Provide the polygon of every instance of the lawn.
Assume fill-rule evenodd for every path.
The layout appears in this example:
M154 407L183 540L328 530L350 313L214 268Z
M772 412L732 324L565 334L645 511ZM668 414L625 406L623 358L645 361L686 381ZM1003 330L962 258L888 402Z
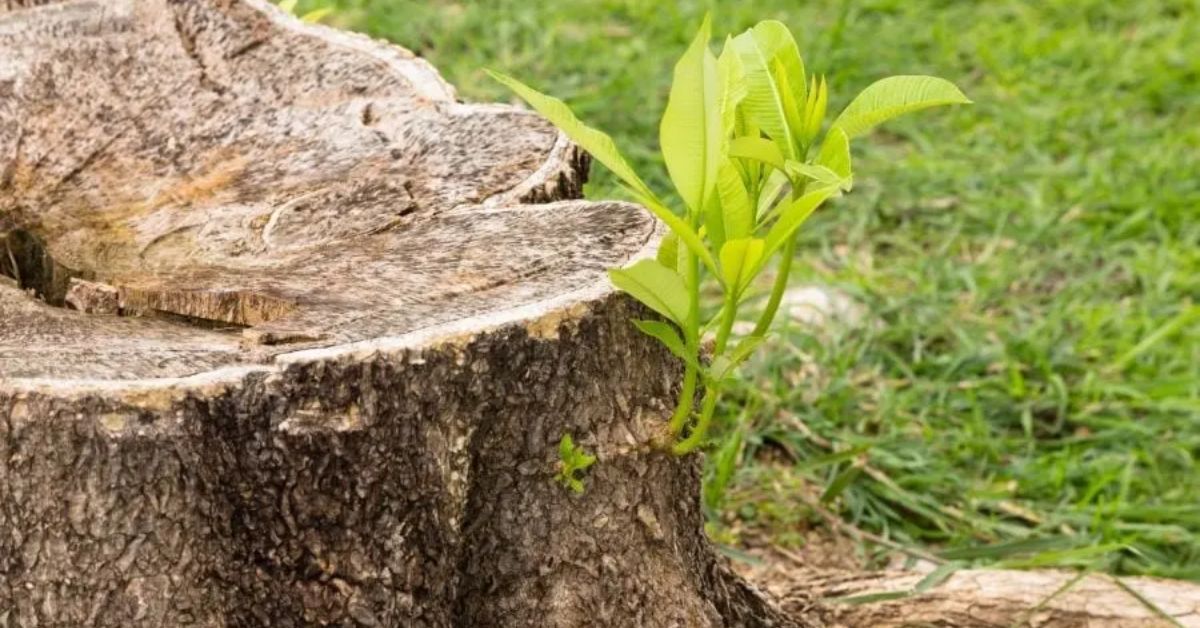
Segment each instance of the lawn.
M829 285L853 297L867 312L866 321L817 329L796 324L783 328L768 357L755 363L725 409L727 424L745 406L739 468L721 496L719 482L709 483L714 535L732 544L751 533L798 545L824 508L857 529L965 562L1071 566L1200 579L1200 4L1190 0L1126 2L1092 0L953 2L926 0L676 2L576 0L570 2L341 0L329 21L398 42L431 59L469 100L512 99L481 70L495 67L570 102L582 119L611 132L638 168L666 190L657 152L657 124L673 65L707 10L713 10L717 32L738 31L765 17L779 18L797 31L809 70L828 74L834 110L873 80L893 73L932 73L956 81L977 104L911 116L864 141L856 153L857 189L806 224L795 271L797 283ZM594 199L619 195L612 178L597 168L587 193Z

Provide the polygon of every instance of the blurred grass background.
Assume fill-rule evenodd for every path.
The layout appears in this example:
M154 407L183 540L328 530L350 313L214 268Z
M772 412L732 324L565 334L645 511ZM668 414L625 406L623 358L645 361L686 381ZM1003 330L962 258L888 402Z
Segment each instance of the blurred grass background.
M750 533L784 545L800 545L822 515L904 546L929 546L944 559L1013 565L1062 565L1200 579L1200 122L1200 2L1181 0L938 1L934 0L722 1L574 0L570 2L339 0L327 21L395 41L429 58L471 100L513 100L481 70L494 67L568 101L582 119L610 133L652 185L668 189L657 153L657 125L674 63L707 10L714 13L716 32L737 32L764 18L782 19L796 32L810 70L829 76L832 112L876 78L899 73L937 74L957 82L977 105L915 115L887 127L856 146L857 189L808 222L802 236L796 282L834 287L865 307L868 321L821 328L789 324L726 405L727 426L743 406L748 418L735 441L711 459L742 462L730 478L711 472L707 494L715 537L734 546ZM587 194L597 198L619 195L612 178L597 166Z

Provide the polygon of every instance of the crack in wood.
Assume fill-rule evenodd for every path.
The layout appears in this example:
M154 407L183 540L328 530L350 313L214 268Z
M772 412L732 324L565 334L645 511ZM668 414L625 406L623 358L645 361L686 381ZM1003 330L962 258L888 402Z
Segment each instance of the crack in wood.
M200 74L200 84L207 89L218 95L224 95L229 89L210 77L209 69L199 53L194 35L188 32L181 12L184 7L172 7L174 20L173 21L174 29L184 53L193 61Z

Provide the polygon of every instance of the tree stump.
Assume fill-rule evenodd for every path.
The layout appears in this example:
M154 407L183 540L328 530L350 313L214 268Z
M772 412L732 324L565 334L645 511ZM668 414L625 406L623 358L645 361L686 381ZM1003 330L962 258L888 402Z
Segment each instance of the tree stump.
M628 323L647 312L610 290L604 270L652 253L661 232L651 217L633 204L579 201L586 157L538 116L510 106L462 104L429 64L399 48L296 20L258 0L67 2L0 12L0 269L0 292L0 626L583 626L711 626L784 621L712 553L702 533L698 462L657 452L648 445L670 408L679 371L673 358ZM600 459L581 497L555 483L558 441L565 432Z
M604 270L654 252L662 227L630 203L579 201L587 157L536 115L510 106L462 104L433 68L404 49L292 19L262 0L8 0L0 4L0 626L805 626L843 620L812 597L883 578L810 582L788 598L789 617L730 571L703 536L699 457L676 458L654 447L681 376L676 359L628 323L650 313L610 289ZM599 458L579 496L556 484L557 442L566 433Z

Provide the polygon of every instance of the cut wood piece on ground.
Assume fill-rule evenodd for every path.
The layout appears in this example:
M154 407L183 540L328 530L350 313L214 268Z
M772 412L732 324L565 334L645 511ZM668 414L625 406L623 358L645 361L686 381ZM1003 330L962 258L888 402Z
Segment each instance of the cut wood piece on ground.
M800 577L792 583L800 607L811 607L812 599L821 599L824 617L828 626L877 626L882 628L919 625L989 627L1031 626L1036 627L1143 628L1200 627L1200 587L1192 583L1142 577L1117 579L1101 573L1080 577L1069 571L1023 571L992 569L965 569L952 573L944 582L923 593L912 592L926 574L898 572L871 574L829 574ZM901 594L893 600L877 594ZM874 594L880 601L866 602ZM790 606L785 593L785 607Z
M817 616L829 628L944 626L985 628L1046 627L1074 628L1080 626L1108 628L1139 627L1200 627L1200 587L1192 583L1145 577L1118 578L1104 574L1057 570L1031 571L959 568L932 582L931 574L939 565L920 560L914 568L868 571L860 560L853 560L855 540L818 528L809 532L815 543L796 550L749 544L754 564L740 563L737 571L781 601L787 611Z

